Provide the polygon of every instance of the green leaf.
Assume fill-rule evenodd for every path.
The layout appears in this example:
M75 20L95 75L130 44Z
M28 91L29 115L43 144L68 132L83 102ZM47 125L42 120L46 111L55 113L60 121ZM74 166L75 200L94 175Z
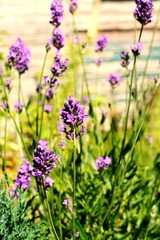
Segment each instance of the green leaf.
M75 221L76 228L79 232L82 240L88 240L88 238L82 226L78 220L76 218Z
M129 233L123 237L118 240L121 240L126 239L131 233Z

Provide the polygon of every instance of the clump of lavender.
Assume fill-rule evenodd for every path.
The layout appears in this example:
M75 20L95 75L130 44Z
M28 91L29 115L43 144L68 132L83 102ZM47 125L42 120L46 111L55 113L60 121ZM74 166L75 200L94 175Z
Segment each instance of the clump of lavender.
M127 52L122 51L120 55L122 61L121 64L122 67L127 68L130 62L129 61L129 53Z
M66 137L72 141L74 140L74 129L75 131L75 138L79 139L78 138L82 135L81 134L85 132L85 128L82 124L81 129L81 130L78 134L77 130L80 125L87 119L88 115L86 115L85 107L81 106L79 101L76 101L73 96L70 96L68 99L67 97L68 103L64 101L64 106L63 110L61 107L60 111L60 115L62 120L64 124L64 128L63 131L66 135ZM67 130L67 125L69 128L68 132Z
M59 50L65 45L64 36L63 32L58 28L56 28L53 35L52 42L53 46Z
M95 166L98 170L102 170L107 168L107 166L108 168L111 162L111 157L110 159L107 155L105 158L101 157L98 157L98 160L97 158Z
M152 19L153 5L153 1L151 0L135 0L135 1L137 5L137 6L134 11L134 16L137 21L144 25L145 25L151 22L152 21L151 17Z
M71 199L69 197L68 199L64 199L63 203L61 203L67 206L68 206L69 211L72 212L71 206L70 203Z
M16 102L14 106L14 107L16 111L16 112L20 114L21 113L24 106L21 102Z
M10 51L8 57L8 61L10 68L14 67L18 72L20 74L24 73L27 69L28 70L30 62L30 49L25 46L23 41L19 38L15 41L15 43L10 47Z
M48 146L48 142L45 140L40 140L38 143L38 147L34 150L33 163L33 167L34 167L33 171L33 175L37 177L37 180L38 184L43 186L45 190L48 190L51 185L52 187L52 185L54 181L49 177L48 176L52 169L57 167L56 166L55 161L58 159L60 159L60 155L57 155L47 147Z
M18 174L15 177L17 178L14 180L14 184L15 184L11 190L10 194L12 195L10 196L14 196L15 194L16 189L19 188L19 190L22 186L23 190L27 190L25 189L31 186L31 183L30 182L32 181L31 177L33 169L30 164L29 162L24 159L25 160L23 160L25 164L21 164L21 166L19 170L17 170ZM17 195L18 197L18 194Z
M108 38L107 36L103 35L102 36L101 35L99 39L98 39L95 51L98 52L102 52L105 47L107 46Z
M62 76L63 76L63 73L68 69L68 65L69 59L67 59L69 58L65 59L65 61L61 61L62 54L61 56L58 51L57 51L56 55L54 59L54 66L50 68L51 71L53 75L57 77Z
M132 47L131 45L131 50L135 57L138 57L136 56L140 55L142 48L142 44L143 46L142 42L137 42L137 44L136 44Z
M69 6L69 10L73 15L78 7L78 0L71 0L71 2Z
M120 81L120 75L119 77L117 73L113 73L109 75L108 80L110 84L113 89L117 87L119 85Z

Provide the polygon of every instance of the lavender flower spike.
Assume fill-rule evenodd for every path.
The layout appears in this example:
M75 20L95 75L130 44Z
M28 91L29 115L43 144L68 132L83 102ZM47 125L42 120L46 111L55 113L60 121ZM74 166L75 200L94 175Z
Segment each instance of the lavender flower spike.
M60 77L58 76L63 76L63 73L68 69L68 65L69 59L65 59L65 61L61 61L61 57L63 56L59 54L59 51L57 51L54 61L54 66L50 68L51 72L52 72L53 76Z
M52 40L53 46L59 50L65 45L64 36L63 32L58 28L56 28L54 32Z
M128 66L130 62L129 61L129 53L127 52L122 51L120 55L122 61L121 64L122 67L127 68L127 66Z
M113 73L109 75L108 80L112 88L116 88L119 84L120 80L120 78L117 73Z
M48 177L49 174L53 168L57 168L56 167L55 161L60 158L60 155L57 155L47 147L48 146L48 142L45 140L40 140L38 143L38 147L34 150L33 165L34 169L33 170L33 174L36 178L37 176L37 181L39 185L44 185L45 190L49 190L49 186L52 186L53 182L53 180Z
M53 26L58 27L61 25L63 18L63 11L64 13L63 5L60 0L53 0L53 2L51 4L50 9L52 13L51 12L51 16L52 20L50 22Z
M81 134L85 132L85 128L82 124L81 129L81 130L78 134L77 129L86 119L87 119L88 115L86 115L85 107L81 106L79 101L75 101L74 97L72 96L71 95L68 99L67 97L68 103L64 101L64 108L62 109L60 109L60 115L62 120L65 125L64 126L63 132L65 133L67 138L73 141L74 137L73 135L74 129L76 130L75 137L78 138L79 138ZM67 125L70 129L68 131L67 129Z
M24 73L27 69L28 70L30 62L30 49L25 46L23 41L19 38L15 41L15 43L10 47L10 51L8 57L8 61L10 68L14 67L19 73L20 74Z
M141 42L137 42L137 44L136 44L132 47L131 45L131 49L135 57L138 57L136 56L140 55L142 47L142 43Z
M95 51L98 52L102 52L103 50L106 46L108 41L108 37L104 35L102 35L102 37L101 35L99 39L98 39Z
M97 158L95 166L98 170L102 170L107 168L107 166L108 168L111 162L111 160L107 155L105 158L101 157L98 157L98 160Z
M141 24L145 25L151 22L152 21L151 17L152 19L153 5L153 0L135 0L135 1L137 5L137 6L134 11L134 15L135 19L141 23Z
M30 182L32 181L31 177L33 169L30 164L29 162L24 159L24 164L25 162L24 166L22 163L21 166L21 167L18 171L17 169L18 175L17 173L16 178L14 182L15 186L11 189L11 192L10 193L12 197L15 193L16 188L20 188L19 189L22 187L25 191L27 187L28 188L31 184Z
M78 0L71 0L71 2L69 6L69 10L73 15L78 7Z

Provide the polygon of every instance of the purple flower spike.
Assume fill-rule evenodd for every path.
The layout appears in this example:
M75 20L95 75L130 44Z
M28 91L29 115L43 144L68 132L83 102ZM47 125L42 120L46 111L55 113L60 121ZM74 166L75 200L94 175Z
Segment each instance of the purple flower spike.
M52 40L53 46L59 50L65 45L64 36L63 32L58 28L56 28L54 32Z
M24 106L21 102L16 102L14 106L14 107L16 111L16 112L20 114L21 113Z
M68 199L64 199L64 200L62 204L66 205L67 206L68 206L70 212L72 212L71 206L69 202L72 200L69 198Z
M145 25L151 22L152 21L151 17L152 19L153 5L153 1L151 0L135 0L135 1L137 5L137 6L134 11L134 15L135 19L141 23L141 24Z
M33 170L33 175L38 178L37 179L38 184L43 186L44 183L44 186L45 190L48 190L51 185L52 187L52 185L54 181L48 177L49 174L53 168L57 168L56 167L55 161L59 159L60 159L60 155L57 155L47 147L48 143L46 140L40 140L38 143L38 147L34 150L33 165L34 169Z
M49 100L53 98L53 89L51 88L47 90L46 96L47 100Z
M52 111L52 105L49 104L44 106L44 110L47 114L48 113Z
M57 51L54 61L54 66L50 68L51 72L52 72L53 76L60 77L58 76L63 76L63 73L68 69L68 65L69 59L65 59L65 61L61 61L61 59L62 55L59 55L59 52Z
M53 0L53 2L51 4L50 9L52 13L51 14L51 19L53 19L49 22L54 26L56 27L60 26L63 20L63 11L64 13L63 5L60 0Z
M8 61L10 68L14 67L19 73L20 74L24 73L27 69L28 70L30 62L30 49L25 46L23 41L19 38L15 41L15 43L10 47L10 51L8 57Z
M131 49L135 57L139 55L140 55L142 49L142 45L144 45L140 42L136 42L138 43L136 44L132 47L131 45Z
M71 0L71 2L69 6L69 10L73 15L78 7L78 0Z
M120 82L120 78L117 73L113 73L109 75L108 80L112 88L116 88L119 84Z
M77 132L77 128L87 119L88 115L86 115L85 107L81 106L79 101L75 101L74 97L72 96L71 95L68 99L67 97L68 103L64 101L64 109L60 109L60 115L62 120L64 124L64 127L63 132L67 135L65 136L73 142L74 136L73 137L74 129L76 130L75 137L78 138L79 138L82 133L85 132L85 128L82 124L80 133ZM68 132L67 130L67 126L70 128Z
M107 166L108 168L111 162L111 157L110 159L107 155L105 158L101 157L98 157L98 160L97 158L95 166L98 170L102 170L107 168Z
M25 163L24 165L22 164L21 163L21 167L18 171L17 169L18 174L15 176L16 178L14 182L15 186L12 189L10 193L12 197L13 196L14 196L16 188L20 188L19 189L22 187L25 191L27 187L28 188L31 184L30 182L32 181L31 177L33 169L30 164L29 162L24 159L24 163Z
M127 52L122 51L120 55L122 62L121 61L121 66L125 68L129 65L130 61L129 63L129 53Z
M107 36L103 35L102 36L101 35L99 39L98 39L95 51L98 52L102 52L105 47L107 46L108 38Z

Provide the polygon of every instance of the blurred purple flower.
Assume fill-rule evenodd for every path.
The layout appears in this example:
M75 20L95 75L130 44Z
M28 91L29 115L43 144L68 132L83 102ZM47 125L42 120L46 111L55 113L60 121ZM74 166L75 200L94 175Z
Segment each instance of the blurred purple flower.
M44 110L47 114L48 113L52 111L52 105L49 104L44 106Z
M7 106L7 101L2 101L1 105L2 105L3 108L6 112Z
M60 115L62 120L65 125L63 131L66 135L67 138L73 141L74 137L73 135L74 129L76 130L75 137L78 138L82 135L81 134L85 132L85 128L82 124L81 129L81 130L78 134L77 132L77 128L87 119L88 115L86 115L85 107L81 106L79 101L75 101L74 97L72 96L71 95L68 99L67 97L68 103L64 101L64 109L61 108L60 111ZM67 129L67 125L70 129L68 132Z
M135 57L139 55L140 55L142 48L142 43L141 42L137 42L137 44L136 44L132 47L131 45L131 49Z
M72 212L71 206L69 202L72 200L69 198L68 199L64 199L64 200L62 204L66 205L67 206L68 206L70 212Z
M50 6L51 14L51 18L52 20L49 22L56 27L60 26L63 20L63 11L64 13L63 5L60 0L53 0L53 1Z
M119 85L120 81L120 75L119 77L117 73L113 73L109 75L108 80L112 88L115 88Z
M77 231L75 234L75 237L79 237L80 235L79 231L78 233Z
M78 7L78 0L71 0L71 2L69 6L69 10L73 15Z
M95 61L95 64L99 67L100 67L103 61L103 59L101 58L97 58L99 59Z
M16 102L14 106L14 107L16 111L16 112L20 114L21 113L24 106L21 102Z
M74 43L75 45L79 44L79 40L78 36L75 36Z
M5 75L4 70L3 72L3 68L0 64L0 73L3 78Z
M46 44L46 52L49 52L51 49L51 45L52 43L50 39L47 39Z
M56 28L54 32L52 40L53 46L59 50L65 45L64 36L63 32L58 28Z
M107 166L108 168L111 162L111 157L110 159L107 155L105 158L101 157L98 157L98 160L97 158L95 166L98 170L102 170L107 168Z
M12 78L11 77L7 77L6 84L7 82L6 86L5 86L8 91L12 90L11 89L11 84Z
M98 39L95 51L98 52L102 52L105 47L107 46L108 38L107 36L103 35L102 36L101 35L99 39Z
M130 61L129 63L129 53L127 52L122 51L120 55L122 62L121 61L121 66L125 68L129 65Z
M148 133L146 140L147 140L149 145L151 145L153 141L153 138L151 133Z
M151 0L135 0L135 1L137 5L137 6L134 11L134 15L135 19L141 23L141 24L145 25L151 22L152 21L151 17L152 19L153 5L153 1Z
M50 87L47 91L46 96L47 100L49 100L53 98L53 89L51 88Z
M28 70L30 62L30 49L25 46L23 41L19 38L15 41L15 43L10 47L10 51L8 57L8 61L10 68L14 67L19 73L20 74L24 73L27 69Z

